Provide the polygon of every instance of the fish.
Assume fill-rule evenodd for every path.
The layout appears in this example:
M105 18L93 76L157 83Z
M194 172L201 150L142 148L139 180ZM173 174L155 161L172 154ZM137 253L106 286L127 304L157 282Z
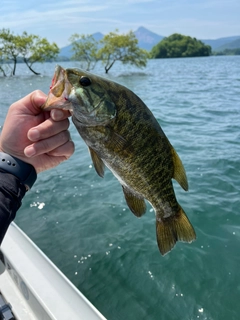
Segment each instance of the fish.
M196 234L192 225L176 198L173 186L172 179L176 180L184 190L188 191L188 183L185 170L180 158L151 111L135 93L126 87L116 82L77 68L63 68L57 64L46 102L42 107L45 111L57 108L69 110L72 115L72 120L80 135L88 147L95 170L100 177L103 177L106 166L120 182L127 205L136 217L141 217L146 211L146 201L148 201L155 211L156 221L156 235L159 251L163 255L171 251L177 241L181 241L190 243L196 239Z

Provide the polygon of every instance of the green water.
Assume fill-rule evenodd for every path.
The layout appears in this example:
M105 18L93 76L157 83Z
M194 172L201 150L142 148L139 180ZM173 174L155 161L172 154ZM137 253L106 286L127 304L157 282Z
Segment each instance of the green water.
M144 217L137 219L127 207L119 183L108 170L103 180L95 172L85 145L72 125L70 130L77 149L71 159L53 170L40 174L35 185L25 198L15 221L64 273L103 314L107 319L132 320L150 319L173 320L207 319L220 320L240 319L240 253L240 219L239 204L240 174L240 98L240 56L185 59L157 60L150 61L147 68L142 70L116 65L111 71L109 77L127 86L140 96L152 111L183 161L187 174L190 188L189 192L184 192L175 182L174 185L178 200L194 226L197 234L197 240L191 244L178 243L171 253L163 257L159 254L155 234L155 217L150 205ZM40 89L47 93L54 69L54 63L36 67L44 73L40 78L29 74L23 65L19 67L17 76L10 78L0 78L1 91L0 124L2 125L9 104L35 89ZM94 71L104 76L101 65ZM74 64L62 63L69 66Z

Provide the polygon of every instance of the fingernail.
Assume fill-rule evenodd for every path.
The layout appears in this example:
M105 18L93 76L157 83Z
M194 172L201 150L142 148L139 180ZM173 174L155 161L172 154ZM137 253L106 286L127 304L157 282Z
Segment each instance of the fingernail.
M57 121L63 119L64 115L63 111L57 109L53 109L52 111L51 109L51 116L53 120Z
M30 131L29 129L28 138L32 141L37 141L40 137L40 133L38 129L31 129Z
M30 147L26 147L24 151L24 153L27 157L31 157L35 155L36 153L35 148L34 150L33 146L28 146Z

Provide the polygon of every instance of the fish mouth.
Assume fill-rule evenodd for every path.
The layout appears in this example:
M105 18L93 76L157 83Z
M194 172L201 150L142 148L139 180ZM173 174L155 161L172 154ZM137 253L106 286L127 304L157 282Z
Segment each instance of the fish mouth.
M57 65L55 69L55 71L51 84L49 93L46 101L41 107L45 111L49 111L54 108L68 110L72 113L73 111L72 105L70 101L69 100L69 96L71 91L73 87L69 81L68 82L67 74L65 69L58 65Z

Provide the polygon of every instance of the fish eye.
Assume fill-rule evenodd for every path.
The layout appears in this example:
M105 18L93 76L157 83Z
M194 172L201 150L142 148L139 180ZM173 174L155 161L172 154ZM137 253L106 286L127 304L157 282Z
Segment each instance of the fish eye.
M79 81L80 85L82 85L84 87L91 85L91 81L88 77L84 76L82 76Z

